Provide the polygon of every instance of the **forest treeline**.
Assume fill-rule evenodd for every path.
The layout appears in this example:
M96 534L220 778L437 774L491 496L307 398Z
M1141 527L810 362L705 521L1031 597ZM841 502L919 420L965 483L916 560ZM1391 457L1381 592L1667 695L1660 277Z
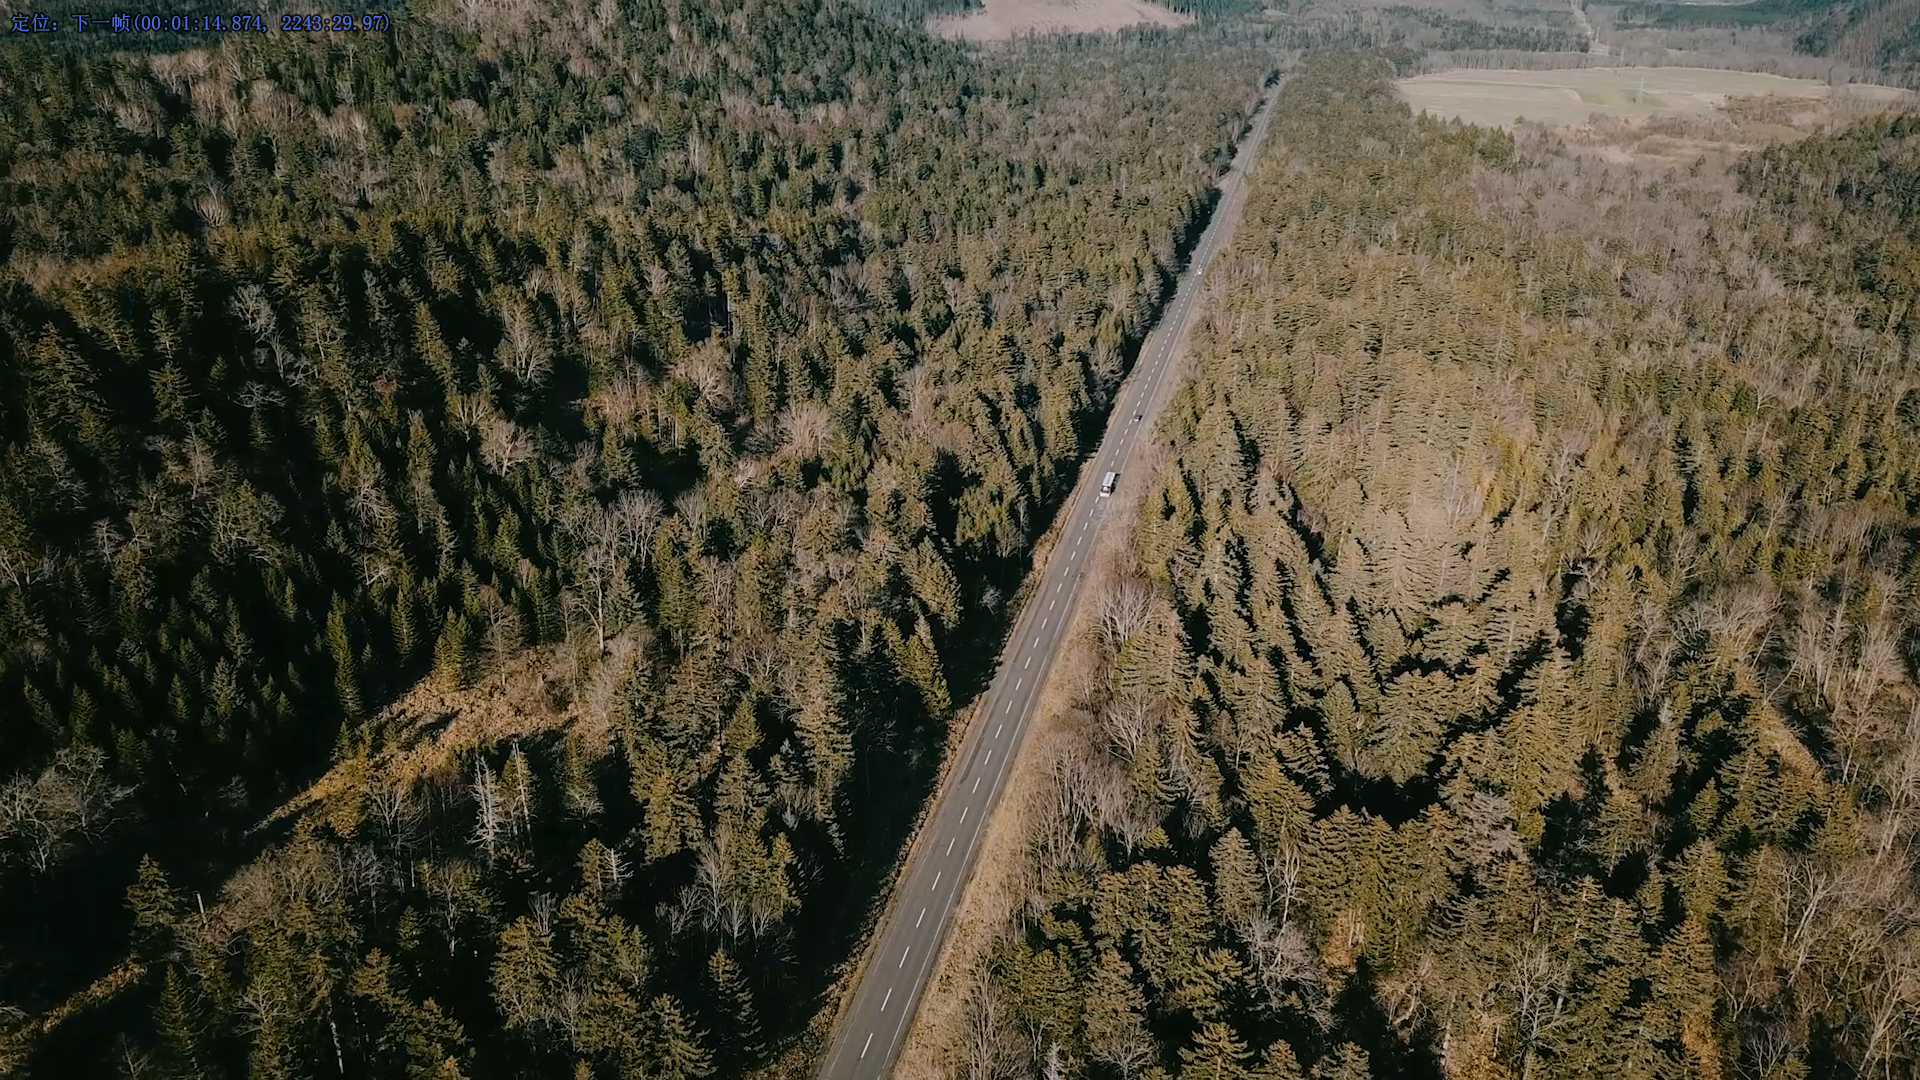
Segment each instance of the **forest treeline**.
M1910 82L1920 70L1920 12L1903 0L1856 0L1832 4L1803 0L1758 0L1741 4L1628 3L1615 16L1621 28L1650 27L1679 30L1707 27L1768 30L1786 34L1797 52L1881 73L1884 77Z
M1376 58L1320 53L1287 79L1235 241L1217 266L1193 375L1160 425L1170 448L1149 482L1122 569L1094 603L1088 673L1029 843L1029 891L972 1000L969 1075L1201 1078L1902 1077L1920 1076L1920 695L1916 695L1920 392L1912 348L1920 208L1920 119L1884 119L1751 154L1731 170L1617 164L1552 141L1411 116Z
M1851 64L1904 74L1910 78L1920 69L1920 14L1896 0L1865 0L1855 3L1822 9L1812 23L1795 38L1795 49Z
M1581 52L1585 44L1576 30L1552 26L1492 25L1438 10L1397 5L1384 9L1384 14L1415 23L1424 29L1415 32L1408 44L1446 51L1475 50L1498 50L1540 52Z
M790 1048L854 943L934 767L956 691L990 658L1006 604L1202 214L1271 56L1157 33L1029 47L982 60L852 6L797 0L452 3L415 5L390 35L247 35L176 54L0 49L0 747L0 1073L158 1077L733 1076ZM496 703L489 738L400 769L433 726L396 730L383 709L405 692L447 724L530 657L552 659L537 695ZM322 806L247 830L332 766Z

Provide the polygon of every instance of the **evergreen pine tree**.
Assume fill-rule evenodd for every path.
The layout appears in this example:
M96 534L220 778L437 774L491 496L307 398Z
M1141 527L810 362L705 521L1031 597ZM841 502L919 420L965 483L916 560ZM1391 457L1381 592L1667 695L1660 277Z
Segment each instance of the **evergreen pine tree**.
M1092 1057L1126 1072L1143 1064L1152 1057L1152 1043L1145 1024L1145 1000L1131 967L1115 949L1107 947L1095 958L1083 996L1083 1028L1085 1042Z
M196 1003L182 980L176 967L169 964L165 972L154 1021L166 1075L183 1080L196 1080L208 1074L202 1069L209 1064L201 1048L201 1021Z
M336 596L329 610L326 627L328 651L334 662L334 682L342 715L349 720L359 720L363 714L357 658L348 634L343 600Z
M1209 1022L1201 1025L1190 1045L1181 1049L1179 1056L1183 1064L1180 1074L1182 1080L1245 1080L1249 1075L1245 1065L1251 1055L1245 1045L1229 1025L1218 1022Z
M1259 908L1260 902L1256 863L1252 851L1236 827L1230 830L1213 846L1210 859L1212 867L1215 907L1223 924L1233 927L1243 927Z
M435 644L433 673L435 679L446 689L461 689L467 686L471 677L467 621L464 615L449 610L444 619L442 629Z
M590 820L598 816L603 808L593 772L593 763L585 739L579 732L570 730L562 739L558 782L564 807L569 815L584 820Z
M1312 1073L1313 1080L1371 1080L1369 1055L1355 1043L1347 1042L1336 1047L1316 1064Z
M175 927L184 910L184 902L151 856L143 856L137 870L135 882L128 888L127 901L133 917L132 941L135 954L150 961L166 957L173 947Z
M660 996L653 999L649 1012L647 1045L653 1075L663 1080L700 1080L714 1073L709 1052L702 1044L701 1036L670 996Z
M709 957L708 972L717 996L728 1016L725 1037L738 1061L743 1064L753 1061L762 1051L762 1033L751 990L747 985L739 966L725 950L721 948Z

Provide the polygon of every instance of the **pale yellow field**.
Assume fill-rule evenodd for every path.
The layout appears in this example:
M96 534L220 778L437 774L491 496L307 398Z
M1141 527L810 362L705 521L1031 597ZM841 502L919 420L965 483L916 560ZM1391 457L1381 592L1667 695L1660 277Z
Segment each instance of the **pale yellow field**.
M1597 115L1626 120L1710 114L1724 106L1731 97L1772 95L1807 99L1810 111L1825 109L1830 91L1826 83L1757 73L1690 68L1588 68L1555 71L1467 70L1419 76L1399 81L1399 90L1414 110L1484 125L1510 127L1520 118L1553 126L1581 125ZM1852 85L1842 91L1851 101L1871 101L1885 106L1913 100L1909 92L1883 87Z
M1192 18L1144 0L983 0L984 9L958 17L946 16L930 19L928 29L943 36L978 41L998 41L1034 34L1107 31L1138 24L1151 24L1170 27L1186 25Z

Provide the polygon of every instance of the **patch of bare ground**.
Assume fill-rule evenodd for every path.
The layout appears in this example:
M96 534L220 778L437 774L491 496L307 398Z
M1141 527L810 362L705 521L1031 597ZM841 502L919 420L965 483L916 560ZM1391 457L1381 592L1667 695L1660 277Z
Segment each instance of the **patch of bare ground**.
M591 641L527 650L491 665L484 675L465 687L450 687L432 677L422 681L370 721L367 735L373 751L345 754L327 773L274 811L256 829L299 818L356 819L360 801L372 785L414 784L451 768L464 750L501 745L563 728L581 736L596 756L610 749L612 705L620 684L643 649L640 641L628 636L608 640L602 656Z
M979 858L960 900L893 1074L896 1080L941 1080L967 1074L987 1049L979 1040L993 1040L997 1026L990 1015L998 1003L987 981L986 963L996 942L1016 932L1024 908L1038 892L1031 843L1034 830L1049 818L1048 805L1062 792L1058 776L1066 764L1089 745L1103 744L1096 719L1086 707L1104 670L1098 635L1102 599L1131 569L1131 531L1149 478L1158 474L1167 455L1166 444L1156 439L1145 444L1112 497L1106 517L1113 526L1099 532L1083 589L1075 605L1062 651L1051 669L998 806L982 837ZM1035 567L1044 567L1055 537L1051 534L1036 546ZM1185 375L1178 367L1160 385L1163 400Z
M981 9L956 16L937 16L928 21L928 30L944 37L981 42L994 42L1046 34L1103 32L1143 24L1177 28L1193 21L1191 17L1143 0L985 0Z
M1917 98L1911 91L1855 83L1841 86L1749 72L1670 68L1590 68L1560 71L1458 71L1403 79L1398 88L1414 110L1491 126L1515 127L1522 124L1549 129L1579 155L1594 155L1612 163L1655 169L1691 166L1699 162L1718 168L1740 153L1853 122L1878 113L1915 107Z
M1554 127L1573 127L1595 123L1597 119L1636 121L1710 115L1724 110L1731 102L1744 97L1784 98L1795 103L1790 115L1841 119L1891 108L1911 107L1915 95L1895 88L1853 84L1832 88L1827 83L1753 72L1671 67L1597 67L1550 71L1502 70L1463 70L1415 76L1398 82L1399 91L1415 111L1490 126L1512 127L1524 121Z

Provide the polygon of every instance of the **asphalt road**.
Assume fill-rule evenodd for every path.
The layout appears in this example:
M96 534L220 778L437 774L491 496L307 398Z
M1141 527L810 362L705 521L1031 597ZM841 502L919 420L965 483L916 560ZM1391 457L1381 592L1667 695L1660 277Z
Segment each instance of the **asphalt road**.
M976 846L1062 642L1094 544L1112 501L1099 493L1106 474L1114 472L1127 484L1133 451L1147 440L1161 404L1163 384L1202 292L1204 271L1215 252L1229 240L1243 205L1245 170L1265 133L1272 109L1271 92L1218 186L1221 196L1160 325L1147 337L1131 375L1122 386L1101 445L1086 464L1062 517L1062 527L1038 585L1016 622L981 709L916 844L851 1001L842 1011L821 1074L823 1080L864 1080L889 1075L972 864Z

